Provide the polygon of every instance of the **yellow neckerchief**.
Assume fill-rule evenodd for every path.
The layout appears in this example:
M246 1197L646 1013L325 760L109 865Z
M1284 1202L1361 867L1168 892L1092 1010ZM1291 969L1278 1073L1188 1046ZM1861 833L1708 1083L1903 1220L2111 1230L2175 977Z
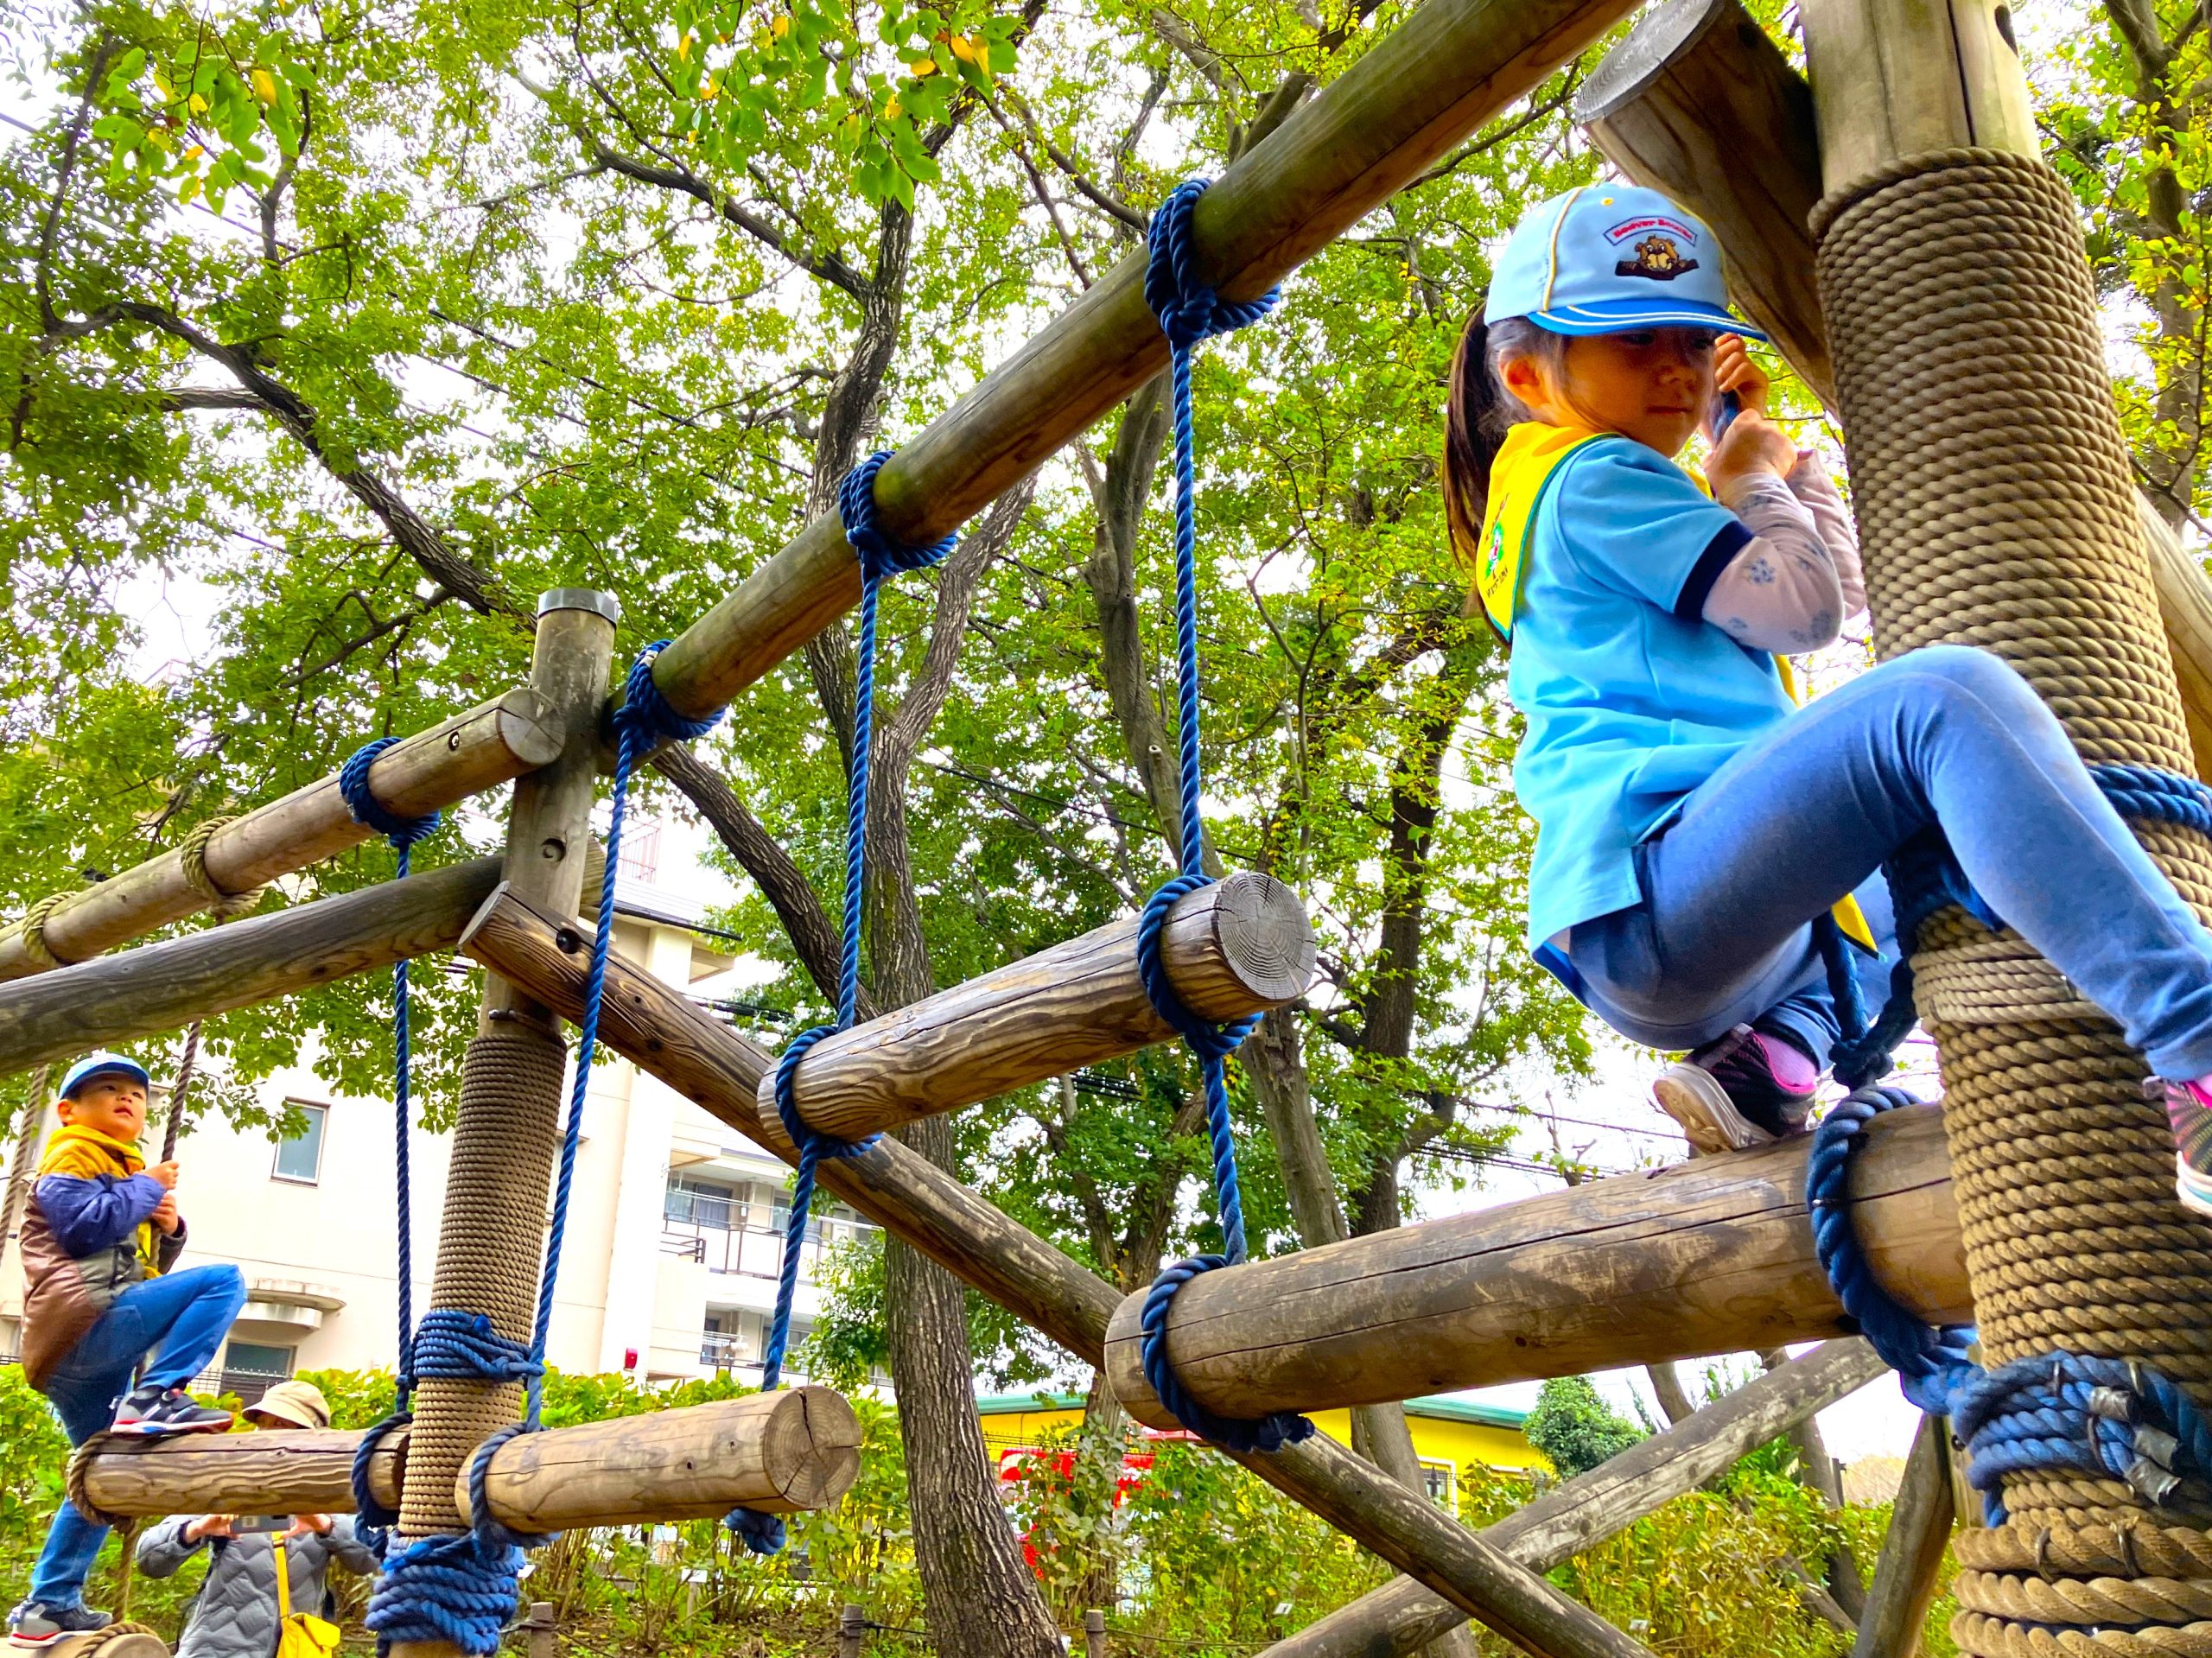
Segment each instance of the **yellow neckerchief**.
M41 1157L38 1172L41 1177L50 1174L87 1180L110 1175L121 1179L142 1172L146 1165L135 1142L124 1142L99 1130L81 1125L63 1124L52 1134ZM137 1251L150 1276L157 1273L157 1256L151 1223L142 1223L137 1232Z
M1574 452L1604 435L1585 429L1523 421L1512 426L1492 461L1481 541L1482 555L1476 583L1484 614L1501 639L1510 642L1529 544L1539 511L1549 484Z
M1482 537L1482 558L1476 587L1486 618L1502 639L1509 643L1537 517L1550 484L1580 448L1606 435L1582 428L1525 421L1513 425L1493 460ZM1854 898L1847 894L1830 912L1843 935L1871 954L1877 950L1871 929ZM1794 671L1785 657L1771 657L1782 687L1794 706L1802 702ZM1711 488L1700 473L1684 468L1686 474L1704 494L1712 495Z

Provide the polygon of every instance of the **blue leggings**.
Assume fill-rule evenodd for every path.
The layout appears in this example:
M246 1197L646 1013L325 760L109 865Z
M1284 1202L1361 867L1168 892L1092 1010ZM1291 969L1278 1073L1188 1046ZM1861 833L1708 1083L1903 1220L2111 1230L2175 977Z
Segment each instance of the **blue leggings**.
M1916 832L1939 826L1976 892L2086 996L2114 1019L2161 1077L2187 1080L2212 1073L2212 938L2102 795L2048 708L2010 665L1980 650L1941 645L1910 652L1814 701L1745 746L1684 799L1674 822L1637 849L1643 904L1573 926L1566 946L1595 1011L1630 1039L1667 1050L1696 1047L1754 1018L1793 1034L1823 1064L1839 1028L1809 923L1845 894L1857 892L1879 933L1891 920L1878 866ZM1893 931L1882 961L1863 962L1859 978L1870 1013L1885 998Z

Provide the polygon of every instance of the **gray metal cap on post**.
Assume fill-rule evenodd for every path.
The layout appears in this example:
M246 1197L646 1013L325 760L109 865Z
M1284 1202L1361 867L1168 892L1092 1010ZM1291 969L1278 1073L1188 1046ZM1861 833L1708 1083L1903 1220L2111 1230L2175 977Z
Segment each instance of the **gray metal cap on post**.
M585 588L557 588L543 592L537 600L536 614L541 618L550 613L565 610L582 610L602 616L612 624L619 626L622 619L621 605L616 596L603 591Z

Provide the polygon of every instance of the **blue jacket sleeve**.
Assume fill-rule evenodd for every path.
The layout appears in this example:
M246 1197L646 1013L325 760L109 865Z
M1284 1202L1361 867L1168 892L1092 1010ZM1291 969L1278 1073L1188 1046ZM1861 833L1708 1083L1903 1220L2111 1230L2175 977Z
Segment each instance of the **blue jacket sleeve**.
M122 1178L105 1174L91 1180L61 1175L41 1176L33 1194L57 1243L71 1255L81 1257L111 1247L127 1237L149 1219L166 1195L166 1189L150 1176L142 1173Z
M1631 439L1614 438L1592 444L1573 458L1557 484L1556 521L1560 541L1589 577L1686 620L1698 620L1716 579L1728 562L1753 537L1735 514L1710 499L1673 461Z

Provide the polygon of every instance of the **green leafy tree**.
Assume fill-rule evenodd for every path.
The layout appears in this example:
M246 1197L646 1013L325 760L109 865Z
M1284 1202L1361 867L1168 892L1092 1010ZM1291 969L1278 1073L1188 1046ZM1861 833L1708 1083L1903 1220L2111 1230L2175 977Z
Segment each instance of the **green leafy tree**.
M1537 1405L1526 1420L1523 1431L1529 1442L1545 1453L1561 1479L1570 1479L1592 1470L1647 1437L1646 1432L1608 1407L1586 1376L1554 1378L1542 1383Z

